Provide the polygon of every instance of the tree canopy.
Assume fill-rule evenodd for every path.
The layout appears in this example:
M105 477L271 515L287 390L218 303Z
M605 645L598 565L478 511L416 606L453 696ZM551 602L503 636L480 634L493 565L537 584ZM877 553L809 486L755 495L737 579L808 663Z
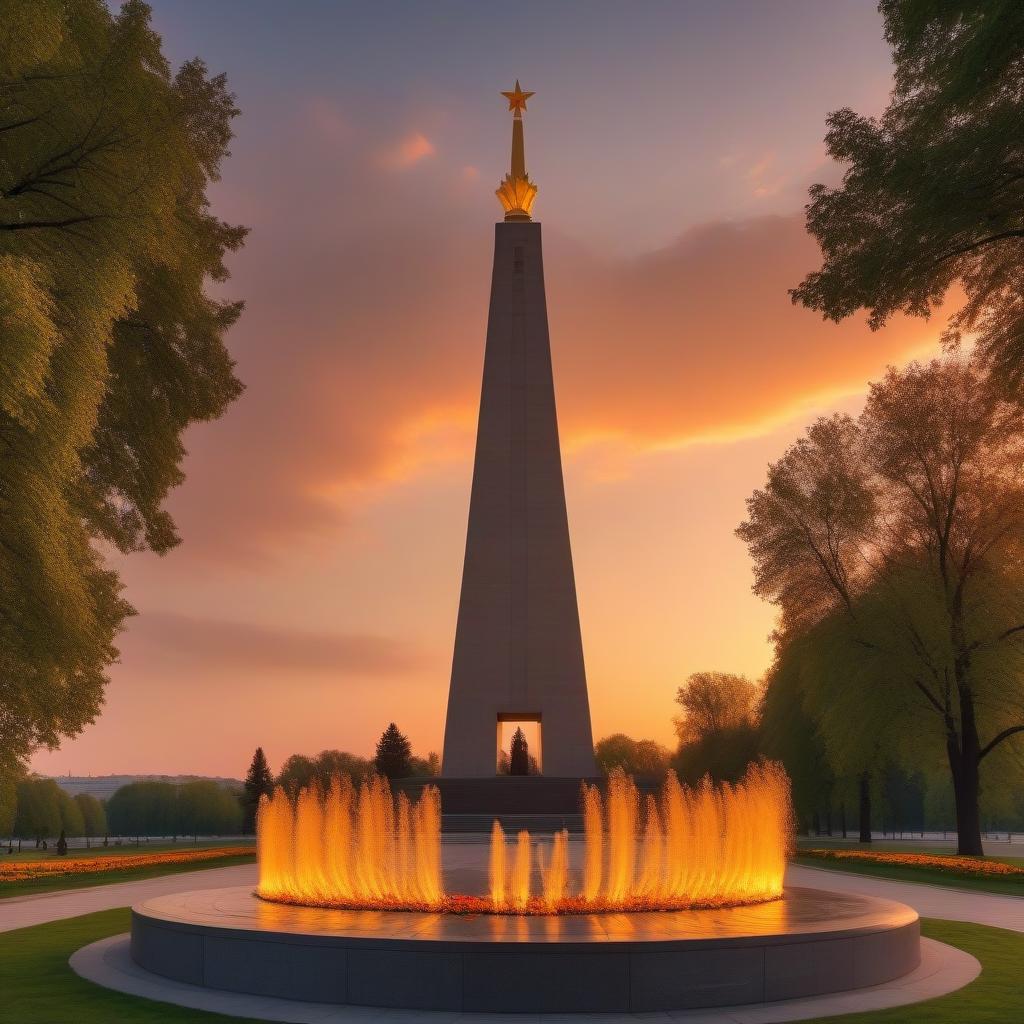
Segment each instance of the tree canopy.
M291 755L283 764L276 782L294 796L302 789L316 783L325 791L329 788L332 780L339 775L348 775L356 782L363 780L372 774L374 770L373 762L363 757L342 751L334 750L324 750L314 757L300 754Z
M724 672L707 671L691 674L685 685L678 688L676 698L682 712L675 720L676 731L681 743L691 743L722 730L753 724L756 720L758 688L746 677Z
M240 246L245 232L211 215L205 190L218 176L236 110L223 76L210 77L201 61L192 60L172 74L143 2L130 0L114 15L101 0L9 0L0 34L0 337L0 579L0 748L16 759L77 733L99 713L108 665L118 656L113 639L131 611L116 574L104 565L96 540L130 551L145 548L164 553L179 540L163 500L181 478L182 434L191 422L216 418L241 391L222 337L242 307L207 295L208 283L226 279L225 255Z
M90 837L106 836L107 832L107 826L106 815L102 803L95 797L86 793L80 793L75 795L73 799L77 805L82 816L83 826L82 836Z
M163 781L145 780L125 785L118 789L107 802L106 810L110 832L115 835L134 836L223 835L236 833L241 826L242 810L237 793L211 780L195 780L179 785Z
M755 591L781 607L779 646L799 644L806 699L836 772L860 770L880 753L935 764L945 759L953 781L961 852L980 855L979 768L992 751L1024 730L1024 450L1024 410L980 362L954 356L889 372L872 387L860 419L838 416L819 420L769 469L767 483L748 500L748 519L736 531L749 546L755 569Z
M966 299L950 321L947 338L954 343L967 333L974 334L979 352L1011 387L1024 383L1024 156L1018 138L1024 113L1024 6L1014 0L994 0L982 4L957 0L881 0L886 39L892 47L895 81L889 105L880 117L871 119L844 108L829 115L826 142L829 155L847 167L840 187L812 186L806 224L821 246L824 262L793 291L793 299L837 321L866 308L871 326L878 328L897 312L926 317L946 299L955 284Z
M37 843L58 835L62 827L61 808L61 791L54 780L29 777L21 780L16 786L16 814L14 824L14 834L20 838L33 840Z
M652 740L636 740L622 733L617 733L603 738L595 744L595 756L599 769L605 774L609 774L617 768L629 774L656 778L664 775L668 768L671 752L663 746Z

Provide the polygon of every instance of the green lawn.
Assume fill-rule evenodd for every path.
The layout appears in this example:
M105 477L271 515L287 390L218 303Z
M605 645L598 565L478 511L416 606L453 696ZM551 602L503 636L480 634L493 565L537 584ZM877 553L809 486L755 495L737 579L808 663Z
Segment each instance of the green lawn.
M182 1009L112 992L79 979L66 963L72 952L86 944L129 929L129 909L122 908L0 934L0 1022L15 1024L109 1024L141 1024L145 1022L210 1022L245 1019ZM827 1018L840 1024L1004 1024L1024 1019L1024 988L1020 981L1020 966L1024 961L1024 934L979 925L926 919L921 925L925 936L962 948L979 959L984 967L981 977L958 992L914 1006Z
M865 875L892 880L923 883L980 892L1024 897L1024 876L1001 878L980 878L957 875L926 867L921 867L852 861L833 861L801 856L797 849L793 862L802 866ZM1016 863L1017 859L1006 859L1010 863Z
M1024 961L1024 934L975 924L928 919L922 919L922 934L928 937L958 947L976 957L982 963L982 974L973 982L957 992L919 1004L879 1011L822 1018L808 1024L822 1024L825 1020L839 1024L1004 1024L1024 1020L1024 987L1021 983L1021 965Z
M68 958L76 949L105 937L127 931L130 926L129 908L121 908L0 934L0 1022L14 1024L140 1024L144 1022L212 1022L244 1019L179 1008L113 992L80 979L68 966Z
M173 874L205 870L255 862L255 847L251 854L232 856L193 863L153 865L142 867L124 867L115 870L62 875L58 877L42 877L13 881L0 881L0 901L7 898L103 885L119 882L140 880ZM129 855L130 851L123 848L109 848L106 852ZM144 847L140 852L158 852L155 846L146 851Z

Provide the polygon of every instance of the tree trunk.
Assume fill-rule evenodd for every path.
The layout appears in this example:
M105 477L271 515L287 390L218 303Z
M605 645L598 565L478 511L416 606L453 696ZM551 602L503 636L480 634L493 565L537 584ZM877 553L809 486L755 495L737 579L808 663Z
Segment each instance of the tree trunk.
M967 856L984 856L981 834L980 817L980 801L979 754L980 748L974 711L972 694L967 690L960 690L961 721L959 738L952 729L947 732L947 751L953 784L958 842L957 854Z
M872 843L871 826L871 809L870 776L868 772L863 772L859 778L859 843Z
M840 809L841 819L841 826L842 836L845 840L847 837L847 823L845 801L841 805Z

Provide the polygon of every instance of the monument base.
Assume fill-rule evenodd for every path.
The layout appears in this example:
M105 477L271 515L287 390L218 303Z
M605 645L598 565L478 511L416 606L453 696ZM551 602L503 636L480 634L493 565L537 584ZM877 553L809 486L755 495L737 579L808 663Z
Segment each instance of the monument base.
M603 784L604 779L557 778L546 776L500 776L481 778L441 778L399 780L393 784L394 790L405 792L412 800L426 784L435 785L440 791L442 808L445 815L577 815L581 813L580 790L582 782Z

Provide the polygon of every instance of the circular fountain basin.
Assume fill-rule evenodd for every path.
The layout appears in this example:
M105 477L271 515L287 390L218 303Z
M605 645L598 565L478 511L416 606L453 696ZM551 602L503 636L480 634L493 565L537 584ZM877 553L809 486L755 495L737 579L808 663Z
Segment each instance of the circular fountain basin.
M734 1005L817 995L881 984L913 971L920 963L918 914L907 906L879 899L800 888L788 888L783 899L771 903L717 910L526 917L316 909L273 904L257 899L249 886L166 895L145 901L132 908L131 953L136 963L150 972L173 980L234 992L303 1000L378 1007L479 1012L637 1012Z

